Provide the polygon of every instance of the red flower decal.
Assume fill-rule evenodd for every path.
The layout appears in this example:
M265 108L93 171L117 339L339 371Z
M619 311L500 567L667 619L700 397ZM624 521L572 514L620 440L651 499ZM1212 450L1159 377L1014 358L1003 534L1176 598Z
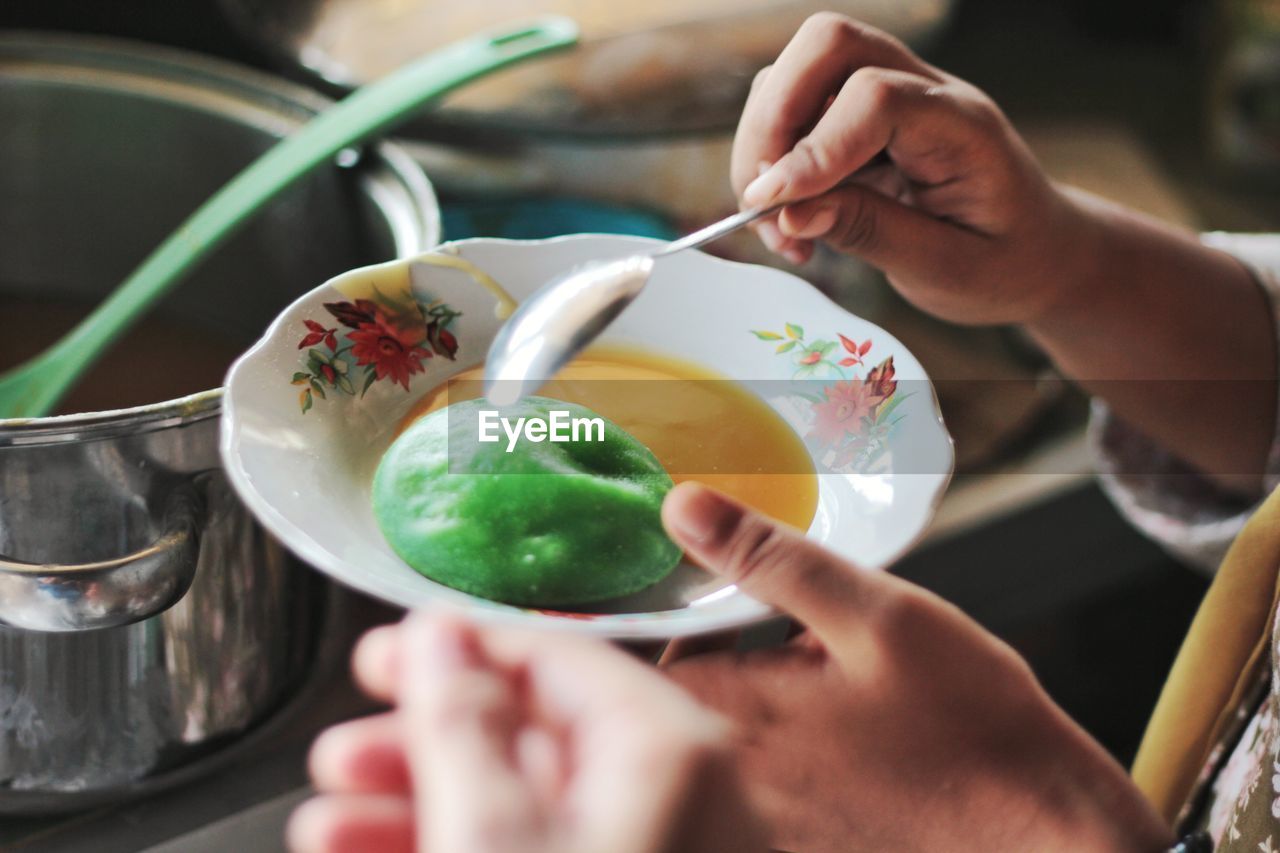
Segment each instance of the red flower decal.
M542 608L529 608L529 611L543 614L551 616L560 617L584 621L590 621L598 618L601 614L573 611L566 611Z
M419 323L406 326L398 325L380 309L374 308L372 320L363 323L347 336L353 344L351 352L358 365L373 365L378 381L388 377L407 390L410 376L424 371L421 361L432 356L431 351L420 346L426 338L426 329L418 316Z
M867 373L865 382L873 386L877 394L885 399L891 396L896 392L895 368L891 356Z
M426 326L426 337L433 351L451 360L455 358L458 347L457 337L449 330L441 328L439 320L433 320Z
M327 328L314 320L303 320L309 332L298 345L298 349L303 349L324 342L332 350L336 350L336 328Z
M299 388L300 407L304 414L314 406L316 399L325 400L331 392L362 398L377 381L388 379L408 391L411 377L425 372L424 361L438 355L454 361L459 348L457 334L446 327L462 314L441 301L421 301L408 291L388 296L374 288L374 297L324 303L324 308L339 324L331 328L320 321L303 319L307 331L298 348L306 351L302 367L291 375L290 384Z
M814 376L819 370L842 377L822 388L822 397L803 395L810 403L813 420L805 439L820 445L824 457L829 450L833 456L832 469L839 470L852 465L869 464L887 450L889 435L903 416L888 417L897 405L897 385L892 357L886 358L859 379L854 368L866 365L865 359L874 345L871 339L859 342L842 334L836 334L837 342L821 338L806 340L803 327L793 323L785 323L787 340L775 332L750 330L758 339L771 342L781 341L774 350L779 355L789 353L788 360L799 369L794 371L794 378Z
M378 309L375 303L368 299L358 299L353 302L324 303L324 307L343 325L353 329L358 329L363 324L375 322Z
M835 445L847 435L856 435L864 429L864 418L873 417L878 407L892 396L896 390L895 372L891 357L870 371L866 378L833 383L824 389L825 400L814 404L813 409L816 418L810 435L827 445Z
M842 334L837 334L844 349L851 354L839 362L840 366L848 367L862 363L864 357L870 349L872 344L870 339L858 344Z

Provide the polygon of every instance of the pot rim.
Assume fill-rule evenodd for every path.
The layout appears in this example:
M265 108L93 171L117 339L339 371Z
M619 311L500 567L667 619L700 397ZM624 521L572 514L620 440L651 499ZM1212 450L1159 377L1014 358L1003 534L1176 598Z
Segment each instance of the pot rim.
M32 418L0 419L0 447L61 443L89 438L100 439L151 431L194 422L217 416L220 412L223 387L218 387L178 398L126 408Z
M13 30L0 33L0 70L8 60L22 63L22 75L39 79L54 74L88 75L87 86L111 92L141 91L150 98L200 109L275 135L297 127L333 103L332 99L285 79L226 61L172 48L120 38L51 33L33 30ZM147 432L206 419L219 413L223 389L219 387L181 397L125 408L32 418L0 418L0 448L113 437L125 433ZM440 219L434 191L424 171L408 153L394 143L383 141L364 146L379 168L359 177L363 181L387 180L403 191L408 201L397 210L388 209L385 192L367 193L381 212L398 255L407 256L425 251L440 240ZM181 100L180 94L200 91L204 98Z

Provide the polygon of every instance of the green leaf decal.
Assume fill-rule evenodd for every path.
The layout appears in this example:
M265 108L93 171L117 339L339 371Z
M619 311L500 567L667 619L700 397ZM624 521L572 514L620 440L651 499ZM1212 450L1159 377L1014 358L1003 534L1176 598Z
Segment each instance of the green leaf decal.
M885 403L881 407L877 412L877 420L882 421L904 400L910 397L915 392L911 392L904 394L895 394Z

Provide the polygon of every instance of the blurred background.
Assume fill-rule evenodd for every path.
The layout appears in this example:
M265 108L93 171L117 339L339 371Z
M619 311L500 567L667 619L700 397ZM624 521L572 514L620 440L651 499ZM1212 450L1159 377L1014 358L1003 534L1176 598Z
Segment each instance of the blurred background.
M451 97L397 135L436 188L445 240L477 235L535 237L585 230L667 236L732 209L726 178L729 139L748 83L810 12L827 7L894 31L937 65L982 87L1004 108L1052 175L1195 230L1269 231L1280 228L1280 7L1276 0L855 0L828 3L700 0L635 4L477 0L465 5L439 0L8 0L0 6L0 35L21 41L28 30L135 39L221 58L334 97L423 51L483 27L543 11L565 12L581 21L586 39L583 49L492 77ZM875 272L848 258L823 253L798 273L907 343L937 381L945 416L957 442L960 469L931 536L895 570L955 601L1026 654L1054 696L1124 762L1131 758L1154 698L1207 581L1203 572L1178 563L1128 528L1093 483L1085 438L1086 400L1061 381L1028 343L1012 330L958 329L921 315L899 300ZM302 753L317 727L365 707L344 681L341 640L328 661L320 661L305 708L198 782L71 818L0 818L0 845L25 850L277 850L279 822L303 792ZM343 621L327 629L339 639L394 613L349 594ZM722 250L733 257L782 265L743 237ZM0 51L0 96L16 94L15 59ZM105 114L99 120L129 143L128 116ZM21 212L0 193L0 221L16 222ZM203 163L193 159L182 166L195 177ZM0 287L6 282L0 241Z

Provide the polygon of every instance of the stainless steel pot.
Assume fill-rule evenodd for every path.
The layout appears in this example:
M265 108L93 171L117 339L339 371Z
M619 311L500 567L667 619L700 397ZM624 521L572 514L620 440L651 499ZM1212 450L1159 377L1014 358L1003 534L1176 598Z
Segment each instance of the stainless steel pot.
M218 389L140 407L0 424L0 812L76 807L120 793L178 770L263 721L298 689L315 658L326 586L261 530L225 484L217 462ZM0 41L0 296L96 301L172 227L224 180L327 102L305 90L222 63L122 42L13 34ZM166 317L240 344L250 343L290 299L341 270L425 249L438 240L438 208L422 171L393 146L381 145L304 181L262 214L166 302ZM99 381L126 384L160 368L144 360ZM2 322L10 330L27 321L13 308Z

